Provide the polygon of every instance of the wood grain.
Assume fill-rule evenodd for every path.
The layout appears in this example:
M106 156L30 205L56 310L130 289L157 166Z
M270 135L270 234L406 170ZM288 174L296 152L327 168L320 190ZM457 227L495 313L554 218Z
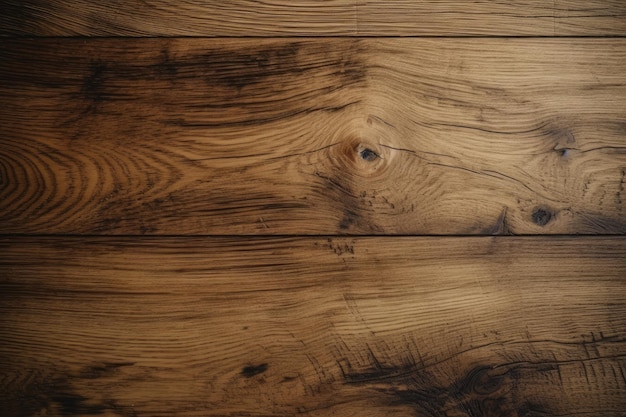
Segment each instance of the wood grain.
M186 0L174 2L167 0L143 0L94 2L86 0L66 0L62 2L49 0L1 0L0 36L230 36L327 36L332 35L351 36L355 35L390 36L585 36L626 35L626 4L620 0L567 0L475 1L471 2L456 0L299 0L295 1L213 0Z
M580 39L576 41L549 39L385 39L221 40L197 39L8 40L0 46L0 155L0 231L7 233L189 234L625 234L624 189L626 178L626 45L619 39Z
M23 1L1 0L7 11L0 19L0 35L71 36L81 35L92 36L292 36L315 35L354 35L356 27L356 13L354 0L299 0L293 1L223 0L185 0L173 2L168 0L142 0L94 2L83 0L66 0L62 2L47 0L29 0Z
M451 1L429 0L424 1L404 0L363 0L358 9L358 33L362 35L381 36L468 36L592 36L605 35L624 36L626 32L626 2L619 0L564 0L542 1L538 0L506 1Z
M560 416L565 415L624 416L626 403L626 238L484 238L103 238L13 238L0 241L0 414L6 416L59 415L158 416L290 416L298 414L317 416Z

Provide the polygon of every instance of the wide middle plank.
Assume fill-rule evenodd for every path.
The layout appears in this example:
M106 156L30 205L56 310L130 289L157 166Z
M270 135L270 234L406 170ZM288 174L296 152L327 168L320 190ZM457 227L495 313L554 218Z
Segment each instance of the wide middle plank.
M626 46L620 39L526 39L272 39L260 40L188 39L6 40L0 48L0 191L0 231L7 233L200 234L475 234L625 233L624 192L626 173Z

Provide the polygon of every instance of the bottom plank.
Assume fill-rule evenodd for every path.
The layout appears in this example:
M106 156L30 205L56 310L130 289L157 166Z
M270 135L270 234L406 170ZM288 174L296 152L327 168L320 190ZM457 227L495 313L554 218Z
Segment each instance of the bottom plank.
M60 415L155 416L354 416L626 416L626 239L593 237L375 238L25 238L0 238L0 413L7 416Z

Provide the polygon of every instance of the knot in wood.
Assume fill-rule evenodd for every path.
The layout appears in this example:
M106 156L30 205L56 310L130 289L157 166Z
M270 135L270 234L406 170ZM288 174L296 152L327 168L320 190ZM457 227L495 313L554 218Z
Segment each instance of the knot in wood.
M375 144L359 141L353 143L348 150L349 155L353 165L362 173L373 174L376 172L380 173L381 169L386 163L385 158L382 154L382 151Z
M379 155L374 151L366 147L359 152L359 156L364 160L370 162L374 161L379 158Z
M370 142L364 141L354 137L343 141L341 145L333 150L335 157L331 159L334 166L345 175L352 174L358 177L365 177L380 176L385 172L387 163L385 155L383 153L384 149Z
M548 209L542 208L538 208L532 212L532 219L534 223L540 226L544 226L552 220L553 214Z

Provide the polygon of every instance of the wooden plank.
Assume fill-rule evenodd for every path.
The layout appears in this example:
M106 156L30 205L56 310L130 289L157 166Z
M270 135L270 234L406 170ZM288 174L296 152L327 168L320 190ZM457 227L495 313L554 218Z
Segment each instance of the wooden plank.
M0 415L238 416L350 416L357 415L396 416L516 416L565 415L624 416L626 400L626 238L495 237L449 238L117 238L3 238L0 244Z
M359 8L358 31L359 35L426 36L556 36L588 36L607 35L624 36L626 32L626 2L619 0L563 0L543 1L539 0L505 1L483 1L397 0L364 0Z
M226 2L215 0L184 0L173 3L169 0L97 2L82 0L66 0L62 2L47 0L2 0L0 19L0 35L9 36L216 36L327 36L331 35L420 36L585 36L626 35L626 4L620 0L523 0L514 2L496 1L426 0L323 0L272 1L232 0Z
M625 234L624 191L626 180L626 46L621 39L407 39L239 40L183 39L8 40L0 46L0 158L0 231L7 233L189 234Z
M259 36L354 35L356 28L356 12L354 0L304 0L286 1L230 0L184 0L173 2L169 0L137 0L98 2L83 0L65 0L61 2L50 0L1 0L4 10L4 16L0 16L0 35L9 36L19 35L36 36L228 36Z

